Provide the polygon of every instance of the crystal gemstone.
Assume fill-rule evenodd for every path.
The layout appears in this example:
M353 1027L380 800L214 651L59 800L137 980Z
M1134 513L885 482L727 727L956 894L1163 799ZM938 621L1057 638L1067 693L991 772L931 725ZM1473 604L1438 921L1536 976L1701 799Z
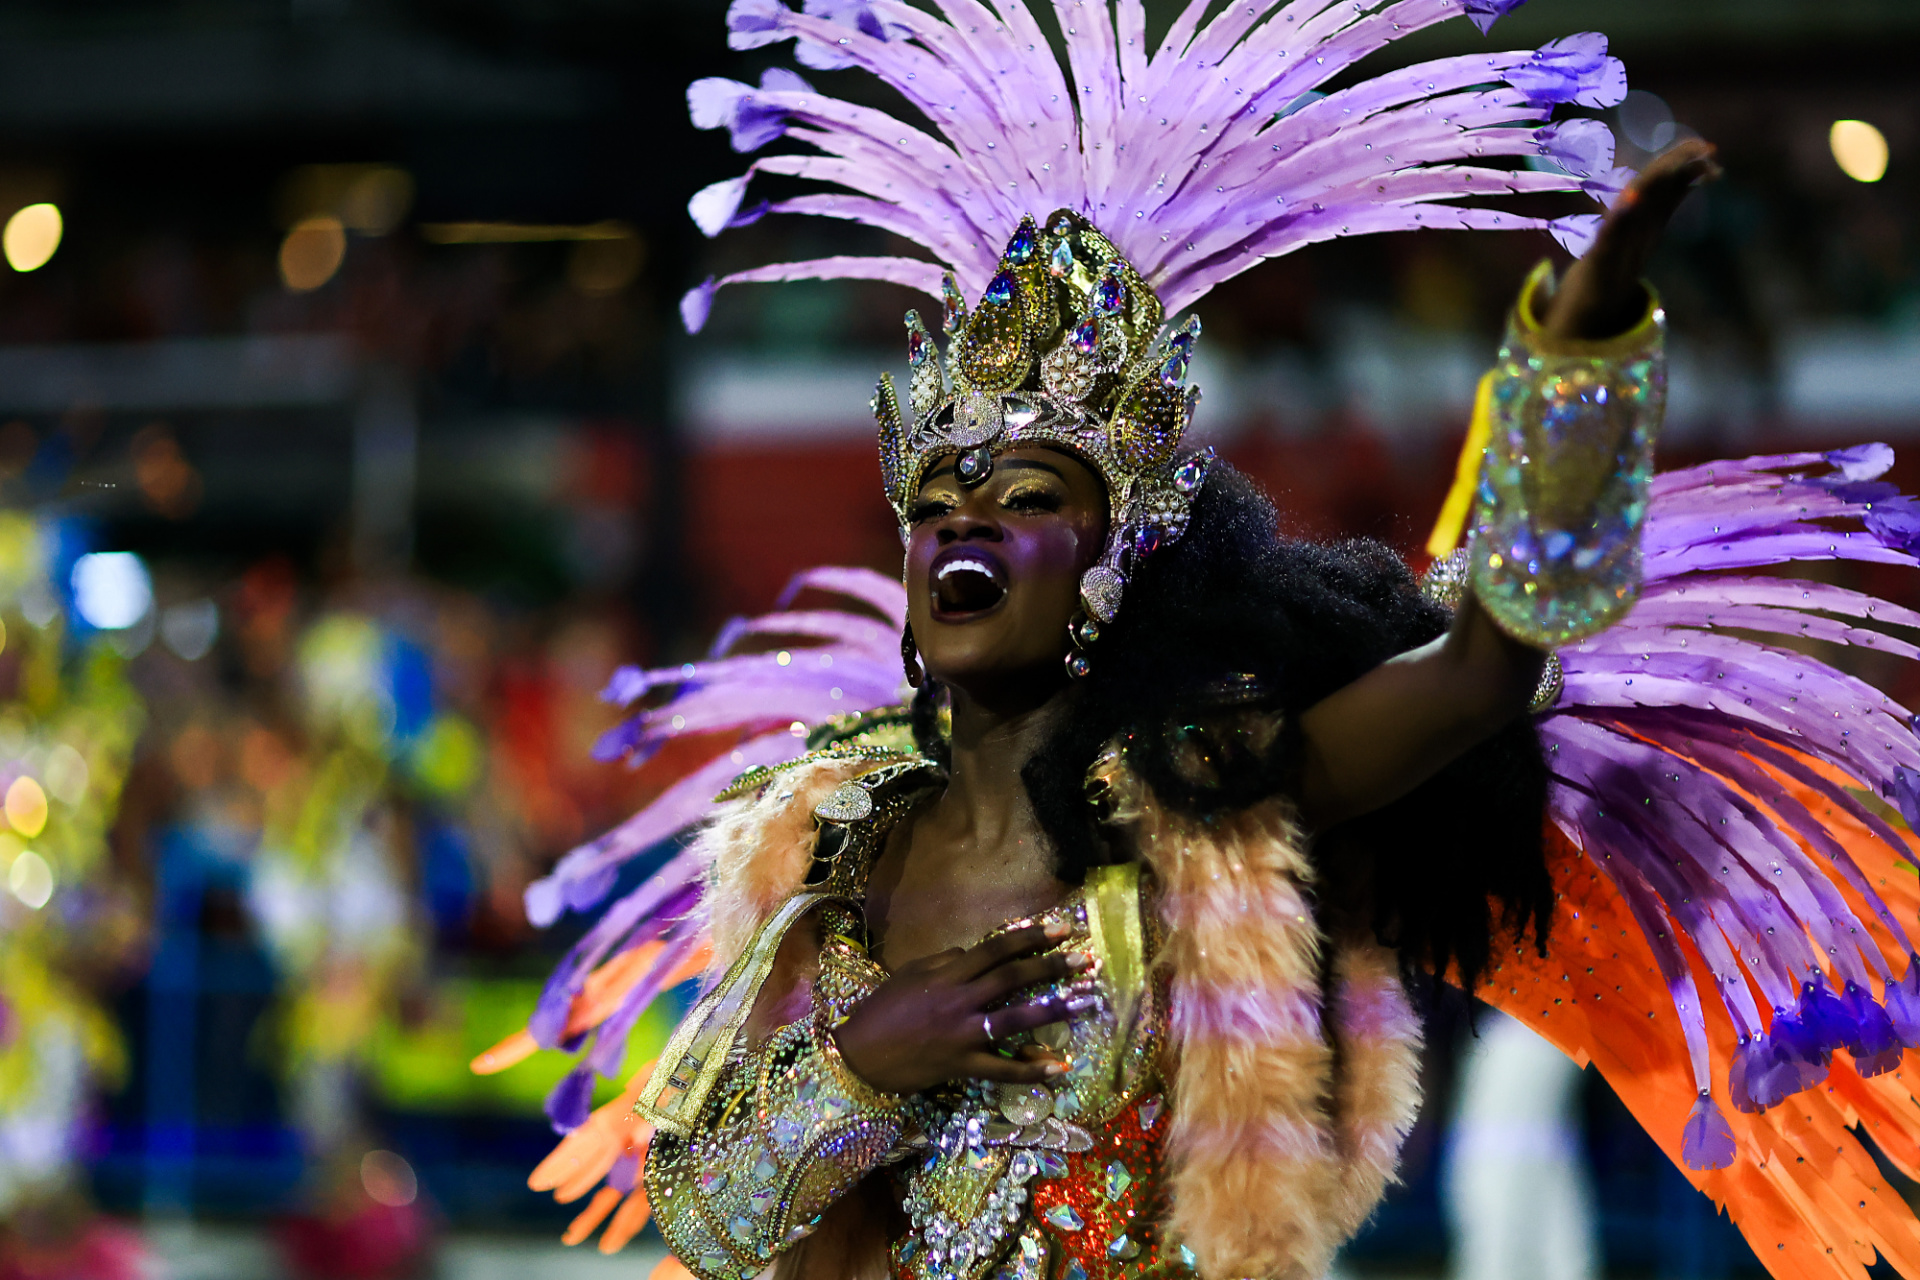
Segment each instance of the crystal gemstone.
M1177 468L1172 477L1175 488L1182 494L1190 495L1199 488L1204 478L1205 466L1198 458L1190 458Z
M1004 255L1005 260L1018 264L1023 264L1031 260L1037 247L1035 228L1030 219L1024 219L1008 243Z
M1162 384L1171 389L1184 386L1188 375L1190 358L1188 351L1175 349L1161 365L1158 376Z
M1084 1221L1072 1206L1067 1204L1057 1204L1047 1208L1042 1215L1050 1224L1064 1231L1072 1232L1081 1230L1085 1225Z
M949 274L942 279L942 294L944 310L943 324L950 333L954 328L956 321L964 312L964 300L953 277Z

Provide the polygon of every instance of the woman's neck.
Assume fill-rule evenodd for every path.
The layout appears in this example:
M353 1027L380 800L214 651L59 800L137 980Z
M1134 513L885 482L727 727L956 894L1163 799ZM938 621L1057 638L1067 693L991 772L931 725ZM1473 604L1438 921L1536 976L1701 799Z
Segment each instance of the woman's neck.
M946 838L962 840L976 848L1006 847L1015 842L1040 836L1022 776L1022 770L1057 725L1064 710L1064 690L1056 688L1038 697L1000 705L988 705L957 689L952 692L952 730L948 787L927 816Z
M968 946L1005 921L1053 906L1063 890L1054 874L1051 846L1028 799L1021 771L1065 711L1056 689L1022 707L985 707L955 689L949 781L943 793L893 832L868 884L867 912L877 957L890 967L954 946Z

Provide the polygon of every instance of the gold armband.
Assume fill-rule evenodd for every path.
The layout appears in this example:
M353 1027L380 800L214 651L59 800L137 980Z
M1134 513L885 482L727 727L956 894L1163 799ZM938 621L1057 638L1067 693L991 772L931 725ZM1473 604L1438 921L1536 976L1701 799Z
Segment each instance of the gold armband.
M1485 444L1471 520L1470 575L1473 592L1499 627L1522 642L1548 651L1596 633L1624 616L1636 599L1641 577L1640 537L1647 513L1654 441L1665 410L1665 314L1651 289L1644 319L1625 335L1598 341L1558 339L1542 331L1534 304L1552 289L1552 267L1542 262L1524 288L1482 399Z

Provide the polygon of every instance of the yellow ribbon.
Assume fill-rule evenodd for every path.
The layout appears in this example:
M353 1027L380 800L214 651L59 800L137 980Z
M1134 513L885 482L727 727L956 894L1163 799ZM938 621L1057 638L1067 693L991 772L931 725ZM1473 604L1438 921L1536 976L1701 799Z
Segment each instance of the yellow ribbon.
M1124 863L1091 868L1086 876L1086 898L1090 948L1098 959L1118 1028L1111 1057L1116 1080L1124 1065L1146 982L1144 933L1140 915L1140 864Z
M1479 383L1471 422L1458 460L1455 478L1426 546L1427 553L1436 560L1452 554L1459 546L1477 488L1485 450L1491 435L1493 412L1493 399L1498 371L1490 370Z

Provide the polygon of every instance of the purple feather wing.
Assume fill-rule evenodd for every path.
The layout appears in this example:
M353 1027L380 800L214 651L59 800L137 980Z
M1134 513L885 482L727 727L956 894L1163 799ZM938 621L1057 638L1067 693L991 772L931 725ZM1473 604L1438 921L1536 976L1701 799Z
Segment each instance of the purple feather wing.
M1731 1134L1712 1096L1718 1083L1740 1109L1762 1111L1828 1078L1835 1050L1847 1049L1861 1078L1898 1065L1901 1034L1920 1044L1911 1010L1912 943L1882 890L1892 888L1855 857L1907 858L1909 837L1885 816L1907 799L1902 785L1920 777L1920 745L1909 714L1881 692L1814 655L1810 641L1913 659L1920 647L1896 631L1920 628L1920 614L1858 590L1764 571L1807 559L1915 566L1915 503L1880 480L1893 460L1885 445L1718 462L1656 478L1646 531L1646 576L1640 605L1616 628L1562 651L1564 695L1539 724L1550 762L1555 818L1620 891L1662 961L1701 1095L1682 1140L1685 1159L1696 1169L1720 1167L1732 1158ZM1729 1079L1712 1081L1702 998L1718 1006L1737 1036ZM1714 981L1700 993L1673 957L1670 937L1687 939ZM1836 819L1863 833L1871 849L1835 838Z
M653 802L618 826L571 851L525 892L529 920L544 928L569 911L600 914L551 974L527 1028L538 1045L574 1050L578 1043L562 1041L573 1003L597 968L641 945L664 939L665 947L597 1029L586 1061L557 1088L547 1110L557 1128L583 1123L589 1077L617 1073L632 1028L670 975L706 938L700 903L707 870L696 847L682 848L637 886L608 903L623 868L648 851L699 826L716 812L715 795L750 767L778 765L802 755L809 732L832 716L877 710L899 704L904 692L898 638L905 621L906 595L898 582L863 569L825 566L797 574L782 593L775 613L729 622L707 659L659 669L624 668L614 675L602 697L633 710L595 749L601 758L643 763L676 738L729 731L741 736L738 745L673 780ZM838 601L790 609L804 593Z

